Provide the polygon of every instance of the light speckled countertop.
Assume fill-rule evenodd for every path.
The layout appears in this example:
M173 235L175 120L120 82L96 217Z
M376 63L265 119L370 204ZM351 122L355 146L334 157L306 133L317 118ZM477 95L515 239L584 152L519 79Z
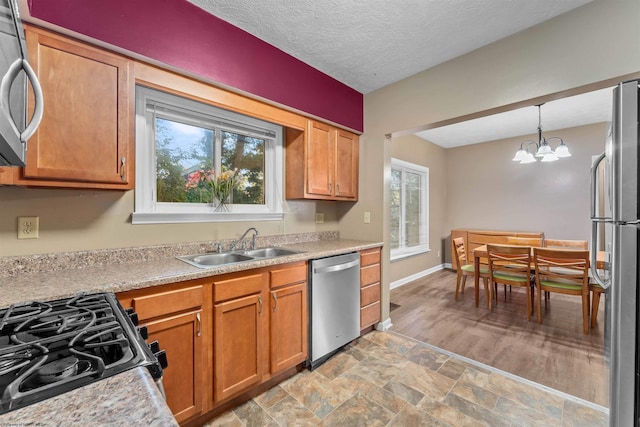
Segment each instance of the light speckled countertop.
M138 367L111 377L100 380L85 386L31 405L0 415L0 426L158 426L169 427L178 425L147 369L142 367Z
M6 307L12 304L27 301L49 300L71 296L81 292L119 292L211 276L279 264L324 257L381 246L382 242L375 242L341 239L335 239L279 245L302 252L297 254L268 259L264 259L204 269L198 268L172 257L160 258L141 261L90 265L82 268L52 269L52 271L41 271L22 273L7 277L0 277L0 307Z
M267 241L259 242L259 246L278 246L300 251L298 254L204 269L200 269L175 258L175 248L163 246L154 252L154 248L117 251L101 251L82 253L57 254L34 256L33 260L22 257L10 257L0 258L0 269L11 270L11 275L0 276L0 308L25 301L51 300L71 296L81 292L117 292L154 286L279 264L320 258L382 246L382 242L376 242L331 238L296 243ZM137 368L41 402L8 413L0 416L0 426L7 425L73 426L78 425L129 425L168 426L177 425L166 404L162 399L146 368ZM81 268L71 268L64 265L74 266L73 260L81 260Z

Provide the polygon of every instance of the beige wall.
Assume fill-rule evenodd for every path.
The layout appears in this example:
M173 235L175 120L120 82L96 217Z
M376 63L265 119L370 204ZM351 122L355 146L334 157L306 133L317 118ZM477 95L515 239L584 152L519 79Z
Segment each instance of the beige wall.
M429 168L429 244L430 252L395 261L390 264L389 271L389 279L391 283L422 272L426 269L433 267L442 263L442 240L447 237L442 235L442 231L445 227L446 190L446 150L413 135L394 138L391 144L391 157L423 166Z
M262 235L274 235L307 232L337 230L336 203L307 201L288 201L285 205L286 214L283 221L269 221L254 223L235 222L225 223L131 225L130 217L134 207L134 191L89 191L0 187L0 256L19 255L148 245L157 244L237 238L248 226L255 226ZM17 240L17 216L40 216L40 237L36 240ZM324 212L325 223L315 224L315 211Z
M606 122L556 131L543 132L547 136L560 136L570 148L572 156L552 163L534 163L524 165L511 161L522 140L535 139L537 134L450 149L446 151L446 177L448 197L446 201L446 231L456 228L469 228L503 230L542 231L547 238L589 240L590 229L589 214L589 193L590 177L589 172L592 157L603 152L608 126ZM445 261L451 262L449 252Z
M340 209L340 232L355 237L379 236L386 240L388 235L388 191L391 139L387 135L411 129L420 129L430 124L538 98L550 98L556 93L638 72L640 68L637 41L640 37L640 28L637 24L637 18L640 14L640 2L633 0L596 0L589 4L524 31L386 87L365 95L365 132L361 137L362 158L367 160L360 172L361 201L350 209ZM384 246L382 272L383 290L382 294L383 319L388 318L390 270L388 245ZM365 209L377 212L368 226L362 226L362 213Z

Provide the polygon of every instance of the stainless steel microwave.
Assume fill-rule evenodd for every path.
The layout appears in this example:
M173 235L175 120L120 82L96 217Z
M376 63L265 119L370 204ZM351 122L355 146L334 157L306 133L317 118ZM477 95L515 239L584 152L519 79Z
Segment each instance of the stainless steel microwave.
M34 134L42 118L43 112L43 99L41 87L34 71L28 62L24 31L19 15L17 0L0 0L0 74L1 78L0 85L0 166L25 166L26 140ZM28 82L30 82L34 92L34 110L31 120L27 123L27 104Z

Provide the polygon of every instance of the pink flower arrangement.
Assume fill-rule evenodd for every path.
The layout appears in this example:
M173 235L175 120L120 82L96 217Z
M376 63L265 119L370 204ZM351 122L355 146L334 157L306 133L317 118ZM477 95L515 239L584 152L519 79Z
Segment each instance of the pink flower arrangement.
M185 191L192 189L201 189L203 186L210 187L213 195L219 204L218 207L223 207L231 202L230 199L233 191L242 181L238 175L238 168L231 170L227 170L216 175L214 169L210 169L206 170L202 169L192 172L188 175L185 187Z

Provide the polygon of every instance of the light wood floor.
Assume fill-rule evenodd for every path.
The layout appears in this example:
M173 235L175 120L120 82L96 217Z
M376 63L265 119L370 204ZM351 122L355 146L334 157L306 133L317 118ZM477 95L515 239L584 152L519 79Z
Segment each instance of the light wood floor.
M476 308L474 302L473 279L468 277L466 291L456 302L454 298L456 274L450 270L443 270L390 291L392 310L390 315L393 326L391 330L522 377L603 406L608 407L608 375L604 359L604 312L602 303L598 315L599 325L586 336L582 331L581 298L553 294L548 308L542 312L543 324L537 324L535 313L530 322L526 318L526 295L523 288L514 288L505 301L503 287L499 287L497 305L491 313L487 309L482 282L480 284L480 306Z

